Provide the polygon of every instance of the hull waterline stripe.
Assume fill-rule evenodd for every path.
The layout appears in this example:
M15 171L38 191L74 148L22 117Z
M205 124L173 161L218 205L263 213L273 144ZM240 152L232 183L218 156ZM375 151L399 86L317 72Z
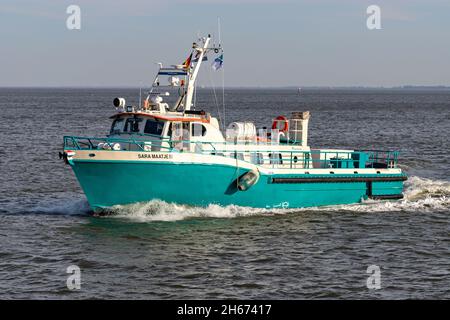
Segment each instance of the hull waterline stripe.
M321 183L319 182L327 183L331 183L354 182L386 182L399 181L403 181L407 180L407 176L399 176L395 177L338 177L334 178L324 177L308 177L306 178L298 177L274 178L271 179L272 183Z
M370 199L377 200L396 200L404 198L403 194L394 194L390 195L375 195L369 196Z

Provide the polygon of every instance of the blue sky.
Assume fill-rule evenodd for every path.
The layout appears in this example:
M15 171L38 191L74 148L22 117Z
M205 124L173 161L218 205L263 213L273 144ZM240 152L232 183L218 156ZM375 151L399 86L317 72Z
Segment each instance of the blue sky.
M435 85L450 85L450 0L340 0L208 0L149 0L108 1L104 0L40 1L2 0L0 4L0 86L146 86L152 81L156 68L155 61L167 64L179 63L185 59L191 45L199 33L217 35L217 16L221 19L225 80L227 86L360 86ZM366 26L366 9L371 3L381 7L382 30L368 30ZM66 25L66 9L71 3L81 7L81 30L67 30ZM210 85L208 62L200 79L201 84ZM219 81L218 74L212 74L213 81Z

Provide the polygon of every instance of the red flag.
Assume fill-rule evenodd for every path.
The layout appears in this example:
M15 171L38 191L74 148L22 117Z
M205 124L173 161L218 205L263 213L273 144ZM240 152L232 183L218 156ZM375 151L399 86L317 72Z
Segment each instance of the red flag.
M183 62L183 67L184 69L188 69L190 66L191 65L192 53L191 53L187 59Z

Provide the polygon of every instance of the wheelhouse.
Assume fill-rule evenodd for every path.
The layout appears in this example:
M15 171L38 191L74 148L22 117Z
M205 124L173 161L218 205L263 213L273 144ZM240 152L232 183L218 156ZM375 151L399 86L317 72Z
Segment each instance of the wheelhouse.
M152 142L152 150L155 150L155 141L160 141L163 146L165 141L173 141L184 142L182 149L192 151L191 145L202 141L223 142L224 139L219 127L217 120L205 113L200 116L184 115L179 113L171 115L162 115L136 112L137 113L121 113L117 114L112 117L113 121L111 127L109 137L116 138L131 138L135 140ZM167 147L171 146L167 143Z

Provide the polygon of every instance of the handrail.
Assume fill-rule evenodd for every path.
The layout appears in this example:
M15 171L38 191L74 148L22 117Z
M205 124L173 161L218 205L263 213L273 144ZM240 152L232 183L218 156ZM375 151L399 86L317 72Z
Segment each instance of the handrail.
M108 147L106 150L116 151L114 147L116 143L119 143L121 151L132 151L147 152L151 151L168 152L178 152L202 154L236 158L255 164L264 165L270 165L274 167L301 168L328 168L397 168L399 151L365 150L285 150L275 147L283 145L269 145L264 144L259 146L266 148L255 150L249 150L233 149L232 146L237 144L227 141L223 142L180 140L166 140L162 139L150 140L136 140L134 136L128 139L110 137L104 138L69 136L64 136L64 149L84 150L105 149L103 144L100 148L98 143L105 143ZM232 147L230 148L217 148L221 145ZM83 147L79 144L84 144L88 147ZM190 148L194 144L194 151ZM206 144L209 148L203 148ZM196 148L199 144L201 148Z
M124 134L132 136L136 136L151 137L157 138L161 140L170 140L170 137L166 136L162 136L154 134L145 133L137 132L126 132L124 133L116 133L113 135L119 135ZM112 135L113 134L110 134L106 136L108 137Z

